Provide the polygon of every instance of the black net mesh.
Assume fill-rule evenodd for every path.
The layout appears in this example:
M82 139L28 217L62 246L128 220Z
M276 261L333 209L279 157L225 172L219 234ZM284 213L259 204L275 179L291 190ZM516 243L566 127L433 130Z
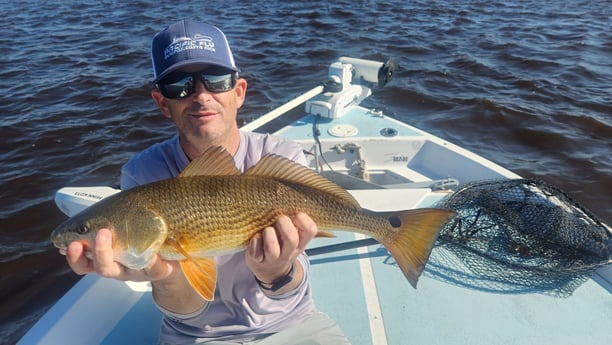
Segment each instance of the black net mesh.
M558 189L540 181L525 179L476 182L465 186L446 199L439 206L456 211L459 215L442 229L437 245L431 256L427 266L427 274L454 284L501 293L527 293L536 292L567 297L581 284L588 279L595 269L612 262L612 229Z

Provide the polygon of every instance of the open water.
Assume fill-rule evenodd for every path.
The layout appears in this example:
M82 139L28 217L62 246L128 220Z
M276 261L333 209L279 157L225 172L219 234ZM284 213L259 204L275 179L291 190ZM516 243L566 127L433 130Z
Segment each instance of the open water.
M152 75L149 56L150 38L163 27L184 17L208 21L224 29L234 49L235 57L249 83L248 99L239 117L243 120L254 118L317 85L325 78L328 65L340 55L383 60L392 56L402 67L392 82L369 99L388 115L399 118L476 152L524 176L537 177L561 188L609 223L612 218L612 2L584 0L450 1L295 1L287 0L210 2L118 1L0 1L3 19L0 41L0 324L0 339L13 344L77 279L48 239L51 230L65 218L51 201L56 190L64 186L117 184L120 166L134 153L173 134L172 124L160 115L149 96L149 81Z

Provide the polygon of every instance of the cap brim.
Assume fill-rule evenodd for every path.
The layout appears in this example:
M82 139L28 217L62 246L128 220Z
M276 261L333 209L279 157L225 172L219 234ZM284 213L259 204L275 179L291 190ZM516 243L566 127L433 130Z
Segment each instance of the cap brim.
M191 65L200 65L204 67L221 67L229 69L236 72L241 72L241 70L236 67L222 63L218 63L213 61L209 58L205 59L200 59L194 58L196 59L191 59L175 63L171 66L165 70L152 82L155 84L169 74L183 67Z

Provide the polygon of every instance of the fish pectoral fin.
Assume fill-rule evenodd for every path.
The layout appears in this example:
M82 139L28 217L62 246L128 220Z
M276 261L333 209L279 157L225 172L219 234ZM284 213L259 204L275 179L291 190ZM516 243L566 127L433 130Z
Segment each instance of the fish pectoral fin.
M217 277L216 262L211 258L189 258L179 262L182 270L190 284L206 301L212 301L214 298Z
M184 256L186 259L180 261L180 265L183 272L188 281L195 291L207 301L212 301L214 298L214 294L216 286L217 274L216 264L213 258L208 257L200 258L194 258L187 252L179 242L169 237L166 242Z
M324 238L335 238L336 236L336 235L330 232L325 231L321 231L319 230L315 236L315 237Z

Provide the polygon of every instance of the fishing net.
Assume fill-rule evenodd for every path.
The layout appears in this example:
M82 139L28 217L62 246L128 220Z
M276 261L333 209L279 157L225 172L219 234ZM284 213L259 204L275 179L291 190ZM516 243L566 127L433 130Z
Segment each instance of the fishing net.
M456 211L459 215L442 229L437 245L431 256L427 266L427 274L454 284L501 293L527 293L536 292L565 297L570 296L577 287L588 279L595 269L612 262L612 229L560 190L543 182L529 179L478 182L466 185L446 199L439 206Z

